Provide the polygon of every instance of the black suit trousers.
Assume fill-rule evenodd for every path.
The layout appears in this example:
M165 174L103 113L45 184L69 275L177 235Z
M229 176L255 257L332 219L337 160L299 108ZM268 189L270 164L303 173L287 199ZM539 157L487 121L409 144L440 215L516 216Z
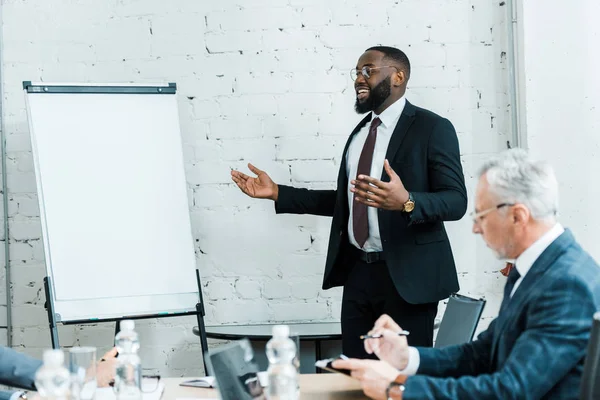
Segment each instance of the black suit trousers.
M408 342L411 346L431 347L433 343L434 322L438 307L438 302L419 304L411 304L405 301L399 294L390 276L386 263L382 261L369 264L357 258L354 262L346 283L344 287L341 317L343 351L346 356L356 358L377 358L373 355L368 355L364 349L363 342L359 337L371 330L376 320L383 314L389 315L405 330L409 331Z

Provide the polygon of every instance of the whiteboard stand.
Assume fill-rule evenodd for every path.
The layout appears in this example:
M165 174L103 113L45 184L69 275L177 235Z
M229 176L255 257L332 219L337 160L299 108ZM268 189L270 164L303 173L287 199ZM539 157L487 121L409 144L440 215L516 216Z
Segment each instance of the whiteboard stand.
M124 319L142 319L196 315L200 332L200 344L204 354L208 349L204 321L205 313L189 212L188 194L175 83L149 84L55 83L23 81L35 172L46 267L45 292L52 346L59 349L58 324L93 324L103 322L118 322Z
M148 315L125 316L121 318L98 319L80 320L60 322L60 314L56 314L54 311L52 296L52 286L50 277L44 277L44 286L46 298L45 306L47 310L48 316L52 347L54 349L60 348L57 324L60 323L64 325L85 324L95 324L103 322L115 322L115 337L119 330L120 321L126 319L145 319L196 315L198 324L200 344L202 349L204 370L207 375L208 373L205 354L208 354L208 347L206 329L204 320L205 312L201 288L200 272L196 269L196 276L198 287L198 292L200 301L196 304L196 311L164 314Z

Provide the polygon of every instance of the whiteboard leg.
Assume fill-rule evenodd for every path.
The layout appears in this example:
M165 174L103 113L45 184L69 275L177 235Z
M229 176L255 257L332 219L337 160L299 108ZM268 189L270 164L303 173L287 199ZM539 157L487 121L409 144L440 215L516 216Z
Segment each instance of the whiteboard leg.
M196 306L199 335L202 352L202 356L205 375L208 376L208 372L207 368L206 359L208 352L208 348L206 332L204 321L204 315L202 306L199 302Z
M46 302L45 304L47 311L48 315L52 346L53 349L58 349L60 348L55 316L51 294L51 285L49 277L44 277L44 286L46 298Z
M200 273L198 269L196 269L196 277L199 297L199 301L196 305L196 312L198 323L199 335L202 352L203 364L205 373L208 377L208 371L206 362L206 358L208 353L208 349L207 338L204 320L205 312L203 304L202 286L201 283Z
M116 336L120 331L120 324L121 320L116 320L115 323L115 332L113 340L113 341L116 346L116 340L115 342Z

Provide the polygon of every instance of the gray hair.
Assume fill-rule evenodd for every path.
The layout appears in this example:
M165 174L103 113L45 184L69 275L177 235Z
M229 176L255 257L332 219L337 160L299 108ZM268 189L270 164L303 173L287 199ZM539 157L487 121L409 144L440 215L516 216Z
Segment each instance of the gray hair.
M558 183L552 168L547 162L533 160L523 149L511 149L502 152L484 164L480 169L479 176L486 175L490 190L498 199L502 203L519 203L525 205L530 211L534 220L553 221L558 211Z

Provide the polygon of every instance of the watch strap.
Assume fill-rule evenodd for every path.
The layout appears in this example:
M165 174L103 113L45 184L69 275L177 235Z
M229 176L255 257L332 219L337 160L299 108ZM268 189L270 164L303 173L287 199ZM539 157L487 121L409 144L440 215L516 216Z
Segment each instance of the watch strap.
M405 390L405 384L407 377L401 374L396 377L396 379L390 383L386 389L386 396L388 400L398 400L402 399L402 395Z

